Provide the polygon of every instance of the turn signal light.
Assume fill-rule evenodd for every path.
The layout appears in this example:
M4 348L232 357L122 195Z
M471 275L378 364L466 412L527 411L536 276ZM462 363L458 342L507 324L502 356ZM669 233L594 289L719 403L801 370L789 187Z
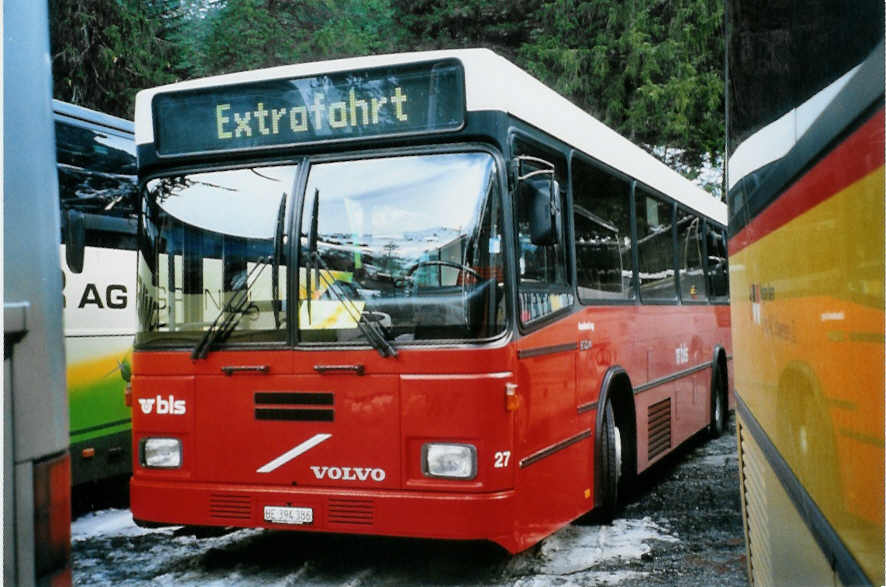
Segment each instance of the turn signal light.
M505 383L506 391L505 389L506 401L506 411L511 412L516 411L520 405L520 398L517 394L517 384L513 383Z

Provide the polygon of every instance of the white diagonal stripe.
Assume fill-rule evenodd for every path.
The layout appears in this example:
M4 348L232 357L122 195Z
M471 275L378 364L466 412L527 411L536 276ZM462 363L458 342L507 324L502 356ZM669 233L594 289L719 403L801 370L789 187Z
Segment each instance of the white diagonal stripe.
M317 434L304 442L296 446L290 450L257 469L257 473L268 473L272 471L321 443L331 437L333 434Z

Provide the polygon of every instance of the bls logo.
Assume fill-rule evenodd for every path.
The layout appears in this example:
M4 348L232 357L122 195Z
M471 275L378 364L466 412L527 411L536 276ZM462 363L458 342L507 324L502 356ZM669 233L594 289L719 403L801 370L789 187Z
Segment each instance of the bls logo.
M181 415L186 413L186 404L185 400L175 400L174 396L169 395L167 400L159 395L154 398L138 399L141 409L144 414L151 414L156 404L156 414L161 415L169 414L174 415Z

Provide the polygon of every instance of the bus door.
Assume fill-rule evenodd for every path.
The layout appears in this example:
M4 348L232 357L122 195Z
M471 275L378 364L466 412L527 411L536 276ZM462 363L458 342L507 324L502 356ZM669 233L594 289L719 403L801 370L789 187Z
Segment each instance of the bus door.
M521 404L518 414L518 455L521 473L534 480L547 477L545 473L530 475L530 467L544 471L566 455L576 455L576 450L569 453L558 451L576 440L577 428L575 381L577 346L574 325L563 319L573 304L574 297L569 286L564 242L563 215L560 211L565 209L562 177L557 177L565 171L565 163L555 165L541 161L521 160L519 166L515 205L517 256L517 309L520 327L524 334L518 343L518 381ZM544 491L565 491L565 487L549 478ZM518 153L550 161L549 153L539 154L519 148ZM569 499L554 498L549 503L569 504ZM549 227L539 227L539 216L546 217Z

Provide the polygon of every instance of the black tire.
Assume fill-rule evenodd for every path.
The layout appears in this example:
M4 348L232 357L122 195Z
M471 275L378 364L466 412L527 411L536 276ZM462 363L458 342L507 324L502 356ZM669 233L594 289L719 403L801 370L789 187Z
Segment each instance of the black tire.
M727 387L726 375L724 369L716 369L712 382L711 397L711 419L708 429L710 437L715 438L719 438L725 431L727 426L728 412Z
M601 484L602 496L599 518L604 523L609 523L614 519L618 504L618 492L620 471L621 467L620 442L611 403L607 401L605 406L601 432L601 443L600 447L601 455L601 478L597 481Z

